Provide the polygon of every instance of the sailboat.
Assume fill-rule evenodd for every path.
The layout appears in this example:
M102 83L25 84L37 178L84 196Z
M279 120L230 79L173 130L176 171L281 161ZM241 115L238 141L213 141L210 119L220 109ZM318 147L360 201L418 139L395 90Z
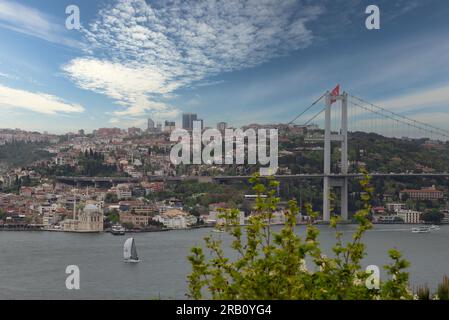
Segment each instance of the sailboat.
M133 263L141 262L137 254L137 251L135 243L134 238L129 238L125 241L124 248L124 262Z

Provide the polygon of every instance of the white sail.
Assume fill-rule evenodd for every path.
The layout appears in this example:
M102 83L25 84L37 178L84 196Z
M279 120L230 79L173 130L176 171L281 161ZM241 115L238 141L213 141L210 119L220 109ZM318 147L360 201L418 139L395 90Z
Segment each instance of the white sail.
M132 247L134 240L133 238L130 238L126 240L124 246L124 258L125 260L129 260L131 258L132 252Z
M128 262L138 262L140 261L137 254L137 251L134 239L132 238L128 238L130 239L127 239L124 245L124 260Z

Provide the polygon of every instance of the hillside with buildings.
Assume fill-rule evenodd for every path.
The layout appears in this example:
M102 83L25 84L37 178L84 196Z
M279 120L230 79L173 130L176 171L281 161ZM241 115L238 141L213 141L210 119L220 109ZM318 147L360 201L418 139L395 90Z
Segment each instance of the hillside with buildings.
M83 130L61 136L43 135L18 131L9 131L0 148L0 158L7 163L0 176L0 223L4 226L31 226L38 228L77 232L100 231L104 227L94 223L102 221L105 229L118 222L131 230L157 230L196 227L216 223L218 219L217 208L239 208L243 214L242 221L252 214L253 201L245 196L253 194L250 185L244 182L228 184L213 183L210 176L252 174L258 170L258 165L183 165L175 166L171 163L169 155L174 142L168 138L175 127L174 123L167 121L164 126L155 124L150 118L148 129L132 128L125 130L117 128L100 128L87 135ZM426 139L389 138L378 135L357 132L350 134L349 167L351 172L356 172L362 167L367 167L370 171L427 173L449 171L449 145ZM432 211L446 212L449 181L445 178L387 178L372 180L375 192L372 220L380 223L393 222L421 222L421 216ZM322 173L322 130L315 126L269 125L279 130L279 174ZM290 199L296 199L300 205L311 202L316 210L321 210L322 189L319 180L305 183L300 181L282 181L278 193L283 203ZM350 211L354 212L363 205L359 200L361 191L356 180L350 183ZM190 131L197 116L186 114L183 125ZM267 125L251 124L241 129L258 129ZM336 145L333 151L336 166L340 165ZM221 121L216 128L222 132L229 126ZM17 161L23 159L18 163L9 161L11 156ZM283 221L280 210L278 220Z

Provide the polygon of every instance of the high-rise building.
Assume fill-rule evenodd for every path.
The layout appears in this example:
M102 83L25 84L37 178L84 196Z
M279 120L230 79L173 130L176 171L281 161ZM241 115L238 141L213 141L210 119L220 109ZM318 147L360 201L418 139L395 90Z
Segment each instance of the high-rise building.
M197 119L196 121L200 122L200 127L202 131L204 128L204 123L203 119Z
M217 125L217 129L220 131L225 131L225 128L226 130L228 126L226 122L219 122Z
M176 129L176 123L173 121L165 121L164 130L165 132L170 133Z
M186 130L193 130L193 122L197 120L197 114L191 113L184 113L182 116L182 128Z
M156 132L160 133L161 131L162 133L162 123L160 122L158 122L156 128Z
M153 131L155 127L155 123L150 117L148 120L148 131Z

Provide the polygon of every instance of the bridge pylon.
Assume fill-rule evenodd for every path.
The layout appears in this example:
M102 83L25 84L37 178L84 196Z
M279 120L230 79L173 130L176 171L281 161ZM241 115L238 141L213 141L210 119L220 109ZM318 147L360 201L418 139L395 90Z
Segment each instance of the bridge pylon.
M339 177L331 173L331 160L332 142L335 141L341 143L341 158L340 156L341 165L338 173L345 175L348 173L348 95L345 91L342 95L333 95L328 92L325 97L326 108L325 111L325 123L324 146L324 162L323 195L323 219L326 223L330 221L331 202L330 204L331 187L340 187L341 197L341 217L343 221L348 220L348 178L343 176ZM336 134L332 133L331 122L332 121L331 117L332 115L331 110L333 103L341 101L341 120L340 133Z

